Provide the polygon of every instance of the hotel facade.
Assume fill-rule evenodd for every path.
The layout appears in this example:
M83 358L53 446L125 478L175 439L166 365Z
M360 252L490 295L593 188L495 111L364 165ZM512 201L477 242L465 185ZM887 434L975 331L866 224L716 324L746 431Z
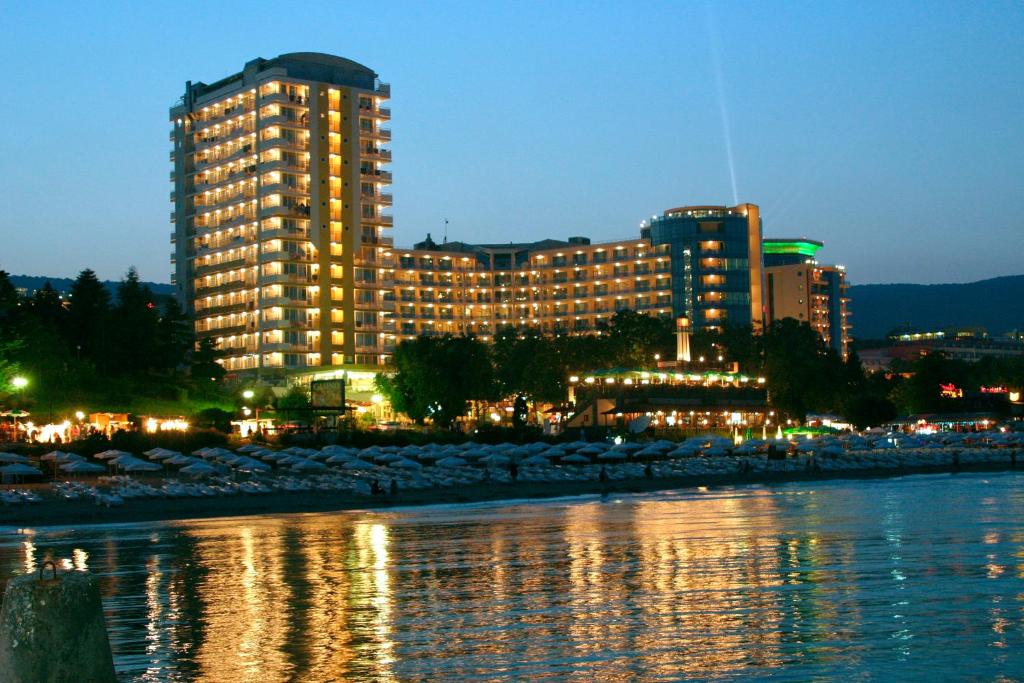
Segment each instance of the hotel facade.
M298 53L248 62L242 71L212 84L187 82L183 97L170 111L174 283L182 306L194 316L198 339L213 338L227 370L272 380L298 374L368 378L387 361L399 342L423 335L474 334L487 341L504 328L532 328L548 334L590 333L622 309L689 321L693 330L749 325L758 330L772 318L766 297L766 263L758 205L676 207L643 223L636 237L597 243L585 237L503 244L437 243L429 237L409 249L395 248L387 232L392 226L390 185L390 131L381 126L391 115L383 105L391 93L371 69L343 58L313 53Z
M767 320L772 321L790 317L810 324L828 345L845 359L849 355L852 328L845 268L840 265L825 265L818 262L816 253L823 246L822 242L805 238L787 239L764 240Z
M349 60L322 54L298 53L250 61L240 72L211 84L189 82L179 103L171 109L174 282L180 302L194 315L198 338L213 338L224 354L222 361L228 371L288 370L333 365L379 365L386 353L378 333L382 298L381 261L391 242L384 234L391 226L388 164L390 131L381 126L391 115L383 105L391 93L372 70Z

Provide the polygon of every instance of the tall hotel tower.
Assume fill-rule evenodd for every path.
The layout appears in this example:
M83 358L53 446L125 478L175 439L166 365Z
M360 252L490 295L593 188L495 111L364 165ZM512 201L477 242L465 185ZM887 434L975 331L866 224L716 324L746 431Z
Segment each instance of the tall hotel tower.
M188 82L180 102L170 109L172 150L174 281L180 303L194 315L197 337L215 339L228 372L255 370L268 377L280 372L339 365L375 366L382 363L390 349L379 332L384 282L383 254L390 251L391 238L382 236L393 220L385 211L393 202L386 190L392 175L381 166L390 162L390 131L380 127L391 115L381 104L391 93L372 70L348 59L317 53L295 53L248 62L242 71L211 84Z

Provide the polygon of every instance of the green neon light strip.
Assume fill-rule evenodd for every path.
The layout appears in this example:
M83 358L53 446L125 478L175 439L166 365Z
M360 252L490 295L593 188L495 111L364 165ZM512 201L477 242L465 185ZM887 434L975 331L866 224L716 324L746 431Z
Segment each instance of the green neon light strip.
M806 241L781 241L765 240L763 243L763 250L765 254L798 254L811 257L815 256L817 251L823 246L821 243Z

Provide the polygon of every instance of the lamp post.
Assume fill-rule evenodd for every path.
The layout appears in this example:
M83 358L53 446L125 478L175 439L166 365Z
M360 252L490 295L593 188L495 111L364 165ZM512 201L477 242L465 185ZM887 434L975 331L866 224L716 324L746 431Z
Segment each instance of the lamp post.
M19 392L27 387L30 381L25 377L20 375L16 375L11 380L12 387L15 393ZM19 430L19 420L17 414L14 415L14 440L18 440ZM15 410L17 410L17 406L15 406Z
M242 397L247 401L251 401L255 396L255 391L251 389L247 389L242 392ZM259 406L256 404L255 409L256 431L259 431ZM253 412L247 407L243 407L243 413L246 418Z

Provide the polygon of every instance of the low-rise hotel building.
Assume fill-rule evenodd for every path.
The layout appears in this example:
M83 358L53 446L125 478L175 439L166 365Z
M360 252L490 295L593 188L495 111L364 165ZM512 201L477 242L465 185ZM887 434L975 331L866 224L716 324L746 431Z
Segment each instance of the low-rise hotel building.
M845 268L840 265L822 265L817 260L817 251L823 246L822 242L804 238L794 239L770 239L764 239L764 254L766 278L766 303L769 322L789 317L810 324L828 345L845 359L849 353L851 325Z

